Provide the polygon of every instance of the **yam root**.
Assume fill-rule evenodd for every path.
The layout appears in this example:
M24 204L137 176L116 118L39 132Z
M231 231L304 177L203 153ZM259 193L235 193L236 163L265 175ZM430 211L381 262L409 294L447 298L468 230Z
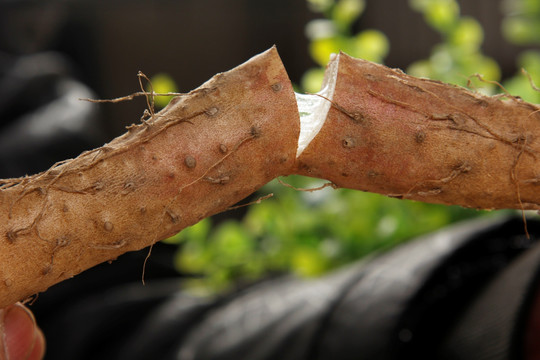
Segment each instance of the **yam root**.
M276 50L272 48L234 69L218 75L188 94L174 98L166 108L140 124L131 126L126 133L102 147L82 154L77 158L57 164L47 171L33 176L0 181L0 308L42 291L99 263L111 260L126 252L141 249L169 236L204 218L227 209L279 175L299 174L327 179L337 186L381 193L393 197L477 208L540 209L538 161L540 122L538 107L515 98L488 97L442 83L408 76L400 72L341 54L332 59L321 95L298 96L298 104L289 79ZM321 124L314 126L300 120L301 104L323 103L315 112Z
M166 108L141 124L130 127L127 133L100 148L84 153L75 159L61 163L42 173L26 178L3 180L0 189L0 308L42 291L55 284L99 263L111 260L126 252L143 248L211 215L225 210L276 177L289 173L295 161L299 124L293 89L275 48L230 71L218 75L187 95L174 98Z
M298 158L298 173L331 180L336 186L380 193L393 197L483 209L517 208L540 210L540 107L510 96L505 101L500 97L490 97L436 81L416 78L397 70L341 54L332 61L339 62L334 94L331 108L320 132Z

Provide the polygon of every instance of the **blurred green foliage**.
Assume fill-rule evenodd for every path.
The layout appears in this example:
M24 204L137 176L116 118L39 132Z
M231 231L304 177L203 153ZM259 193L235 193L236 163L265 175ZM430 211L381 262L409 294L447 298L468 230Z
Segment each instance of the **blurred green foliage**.
M518 56L516 65L518 70L514 76L508 79L501 80L501 71L495 60L484 55L481 48L484 36L482 28L478 21L470 17L460 16L459 3L455 0L409 0L411 8L422 13L427 23L441 35L443 41L434 47L429 58L415 62L408 67L407 72L411 75L436 79L462 86L472 86L476 90L489 94L494 94L503 91L494 82L500 82L508 93L519 96L525 100L534 103L540 103L540 92L534 90L528 78L522 73L521 69L526 69L534 83L540 83L540 52L536 50L526 50ZM540 0L505 0L501 2L505 16L502 25L502 31L508 41L518 45L540 45ZM470 76L478 73L485 81Z
M413 9L422 13L426 22L442 36L442 42L433 47L431 55L428 59L420 60L410 65L407 70L410 75L435 79L462 86L467 86L469 81L473 81L476 89L491 94L498 90L497 86L488 81L500 81L501 71L496 61L482 53L481 47L484 37L483 29L476 19L469 17L461 16L458 2L454 0L409 0L410 5ZM479 74L486 81L482 82L469 76Z
M536 104L540 103L540 93L532 87L540 84L540 52L536 50L528 50L521 52L517 59L517 64L519 68L527 71L531 78L533 85L530 81L520 70L514 77L505 80L503 83L504 88L511 94L518 95L525 100Z
M239 281L251 281L270 273L291 272L301 276L316 276L377 251L383 250L411 238L466 218L489 214L469 209L393 199L378 195L343 189L335 190L328 188L313 192L303 192L286 187L274 180L260 191L259 196L274 192L274 197L259 204L248 207L244 216L239 220L229 220L213 226L212 219L206 219L168 240L178 243L177 265L181 272L194 275L187 283L193 289L208 291L222 290ZM428 77L466 86L471 75L480 73L485 80L500 81L501 72L497 63L482 53L483 29L474 18L461 16L458 2L454 0L409 0L411 8L422 13L427 24L440 34L442 41L434 47L429 58L415 62L406 70L413 75ZM366 3L362 0L307 0L310 8L323 16L307 24L306 33L310 40L309 52L319 67L307 71L300 84L305 92L317 92L320 88L324 68L331 53L342 50L351 55L382 63L390 48L389 41L382 32L372 29L354 32L354 24L363 13ZM512 5L521 9L518 15L513 9L503 24L509 40L521 44L538 42L536 27L539 21L540 0L513 0ZM504 82L507 89L526 98L540 100L526 77L520 73ZM518 59L518 65L527 69L535 81L540 80L540 53L533 51L524 51ZM319 187L322 181L296 176L282 179L295 187ZM478 81L473 85L484 92L493 93L501 89L491 83Z
M540 0L505 0L503 3L506 15L502 25L502 31L507 40L515 44L523 46L529 46L540 45ZM513 94L518 95L525 100L534 103L540 103L540 92L534 90L528 78L519 70L517 74L513 77L504 81L503 84L507 91ZM517 64L518 69L525 69L529 74L534 84L540 84L540 51L536 50L526 49L517 58Z
M343 51L351 56L381 63L389 50L389 41L383 33L374 29L369 29L353 34L353 23L361 16L365 8L365 0L342 0L338 1L328 0L307 0L313 11L323 13L324 18L311 21L306 27L306 34L310 40L309 50L312 57L319 67L308 70L302 78L301 83L303 90L309 93L319 92L324 74L324 68L328 62L331 54Z
M386 198L380 195L345 189L335 190L328 188L313 192L302 192L284 186L274 180L263 189L262 193L274 193L274 197L259 204L250 206L245 216L240 221L228 220L213 229L211 217L183 231L172 239L180 244L177 260L178 268L197 276L185 282L193 289L218 291L225 288L235 281L251 281L269 273L291 272L301 276L317 276L337 267L350 263L368 254L385 249L410 238L439 228L449 223L480 214L474 210ZM295 186L320 186L322 182L297 176L282 179Z
M171 76L165 73L158 73L150 78L152 88L149 86L147 86L146 91L152 91L152 90L156 93L161 94L174 93L178 92L177 86L174 80ZM159 109L163 108L169 103L173 96L154 96L154 102L155 106Z
M536 0L507 0L503 2L503 9L507 15L502 24L502 30L506 38L511 42L515 44L522 45L540 44L540 1Z

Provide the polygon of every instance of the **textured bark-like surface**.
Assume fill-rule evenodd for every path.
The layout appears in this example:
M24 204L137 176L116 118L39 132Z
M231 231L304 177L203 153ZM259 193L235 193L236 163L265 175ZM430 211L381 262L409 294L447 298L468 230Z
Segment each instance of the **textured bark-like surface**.
M459 87L409 76L400 71L340 54L337 81L332 108L322 129L298 159L298 173L327 179L339 186L384 194L392 197L486 209L509 208L540 209L540 108L512 97L504 101L500 98L484 96Z
M4 180L0 187L0 308L34 294L101 262L113 259L125 252L143 248L211 215L226 209L277 176L289 173L294 164L299 127L298 113L291 83L274 48L228 72L219 74L189 94L173 99L166 108L141 124L132 126L127 133L98 149L84 153L77 158L57 165L45 172L27 178Z

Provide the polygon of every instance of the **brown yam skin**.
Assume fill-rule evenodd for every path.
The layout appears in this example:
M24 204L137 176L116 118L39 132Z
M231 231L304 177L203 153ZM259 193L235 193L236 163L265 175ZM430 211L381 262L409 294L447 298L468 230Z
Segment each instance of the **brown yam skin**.
M42 291L55 284L99 263L114 259L122 253L143 248L211 215L223 211L277 176L289 174L294 165L299 127L298 113L292 87L275 47L230 71L218 75L187 95L175 98L166 108L142 124L131 127L127 133L104 146L31 177L2 181L0 188L0 308Z
M483 209L517 208L540 210L540 108L512 97L507 100L485 96L454 86L435 81L415 78L396 70L340 54L337 82L331 110L320 132L298 159L298 173L330 180L340 187L356 189L384 194L393 197Z

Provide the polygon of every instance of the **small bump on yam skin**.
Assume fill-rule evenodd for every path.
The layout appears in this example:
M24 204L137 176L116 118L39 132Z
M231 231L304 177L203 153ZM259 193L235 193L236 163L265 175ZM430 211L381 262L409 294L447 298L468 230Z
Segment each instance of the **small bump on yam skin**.
M105 231L109 232L113 230L114 226L110 221L105 221L103 225Z
M191 169L195 168L196 166L196 160L193 156L189 155L186 155L184 159L184 162L187 167Z

